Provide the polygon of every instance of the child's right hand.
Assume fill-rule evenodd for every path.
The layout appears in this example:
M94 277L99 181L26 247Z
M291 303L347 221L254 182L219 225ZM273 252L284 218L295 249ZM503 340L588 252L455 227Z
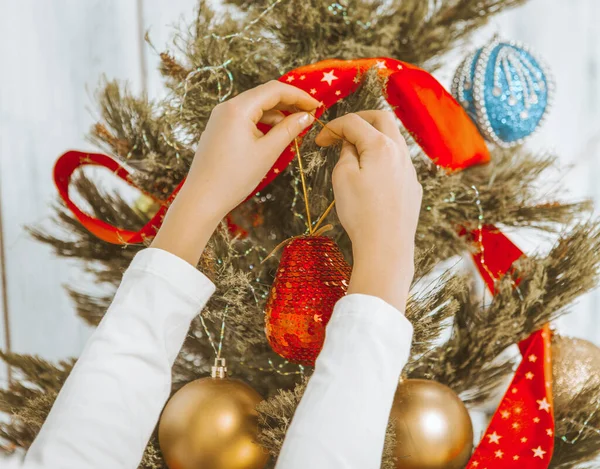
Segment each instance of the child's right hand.
M195 157L185 183L169 209L164 221L151 246L162 249L177 255L191 264L196 265L210 236L222 218L248 196L253 191L287 146L313 121L312 112L319 106L319 102L307 93L293 86L273 81L244 92L217 107L213 111L198 145ZM257 127L259 122L271 125L271 130L264 135ZM293 112L285 117L281 110Z
M333 171L333 183L337 213L353 244L354 267L348 292L369 294L380 297L403 311L414 272L414 240L422 196L422 188L418 180L405 143L392 113L383 111L364 111L354 114L349 114L329 122L317 137L316 142L323 147L331 145L343 136L344 140L339 161Z

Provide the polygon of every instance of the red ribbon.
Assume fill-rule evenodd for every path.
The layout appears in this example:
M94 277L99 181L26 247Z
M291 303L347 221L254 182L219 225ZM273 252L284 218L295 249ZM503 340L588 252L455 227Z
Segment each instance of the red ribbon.
M280 81L296 85L322 101L324 105L316 111L318 117L330 106L355 91L359 83L358 75L373 67L377 68L381 76L388 78L385 93L396 114L426 153L439 165L452 169L457 169L489 161L488 149L473 123L461 107L436 79L427 72L410 64L387 58L375 58L350 61L328 60L296 69L281 77ZM156 234L169 204L175 197L183 182L178 187L148 224L138 231L131 231L116 227L85 213L78 208L69 195L70 178L77 168L89 165L103 166L114 172L119 177L133 186L128 170L106 155L70 151L59 157L54 170L54 179L61 197L73 214L86 228L100 239L114 244L140 243ZM294 159L294 149L291 144L280 156L275 164L252 194L265 188ZM261 131L268 132L269 126L261 126Z
M115 244L129 244L142 243L147 238L153 238L161 224L169 204L174 198L183 183L181 183L169 198L167 202L163 204L151 220L138 231L131 231L116 227L105 222L82 211L70 198L69 189L72 175L77 169L86 166L100 166L112 171L116 176L135 187L132 181L130 172L117 161L106 155L94 153L87 153L76 151L68 151L57 160L54 169L54 181L60 196L72 213L82 225L97 237L107 242Z
M554 446L554 419L552 393L551 334L548 323L540 330L535 332L519 344L522 360L485 433L469 462L467 469L519 468L546 469L552 457ZM481 233L481 242L484 249L474 256L476 264L490 291L495 292L495 280L511 270L514 262L524 255L504 234L492 226L484 226ZM473 234L479 239L479 231Z

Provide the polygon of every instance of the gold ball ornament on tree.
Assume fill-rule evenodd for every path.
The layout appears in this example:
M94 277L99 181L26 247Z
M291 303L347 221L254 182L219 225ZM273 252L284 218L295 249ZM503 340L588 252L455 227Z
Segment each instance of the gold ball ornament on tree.
M159 443L167 466L171 469L263 469L268 459L268 454L256 441L258 430L258 415L255 407L263 400L257 392L244 382L228 378L224 359L217 359L211 377L199 379L189 383L176 392L167 404L160 419L159 428Z
M553 398L556 409L566 409L575 397L587 388L600 385L600 348L588 341L583 339L559 336L555 334L552 339L551 351L552 355L553 381Z
M397 443L395 451L397 469L464 469L472 452L473 442L473 427L468 411L458 396L448 387L434 381L418 379L408 379L400 382L396 392L390 418L395 430Z

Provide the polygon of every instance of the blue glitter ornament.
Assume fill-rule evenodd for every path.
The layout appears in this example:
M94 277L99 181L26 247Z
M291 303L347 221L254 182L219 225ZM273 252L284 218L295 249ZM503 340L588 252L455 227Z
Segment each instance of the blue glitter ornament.
M525 138L533 134L542 124L549 110L554 87L552 79L546 67L525 45L514 41L502 42L494 38L488 45L475 51L462 62L453 79L452 94L467 112L485 138L503 147L511 147L522 143Z

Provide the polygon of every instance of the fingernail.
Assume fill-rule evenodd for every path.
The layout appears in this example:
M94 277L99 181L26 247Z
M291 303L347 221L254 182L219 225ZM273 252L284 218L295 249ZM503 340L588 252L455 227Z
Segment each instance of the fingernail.
M312 123L314 119L312 115L308 113L304 113L299 119L299 121L300 125L304 128L308 126Z

